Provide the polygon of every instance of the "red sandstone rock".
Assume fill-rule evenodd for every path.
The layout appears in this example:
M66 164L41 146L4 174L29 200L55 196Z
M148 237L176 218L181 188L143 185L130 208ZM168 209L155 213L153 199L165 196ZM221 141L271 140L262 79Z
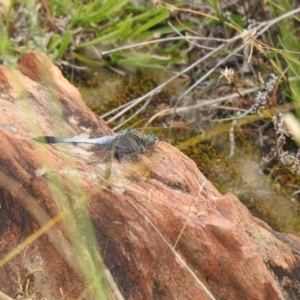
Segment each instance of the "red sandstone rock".
M0 188L0 292L13 296L18 287L15 281L19 272L22 280L31 269L42 269L43 273L36 273L33 285L28 293L40 289L38 296L51 299L76 299L92 284L91 290L85 292L82 299L104 299L103 294L112 299L144 299L248 299L299 299L299 261L300 239L295 236L274 232L264 222L253 217L244 205L232 194L221 195L201 173L192 161L168 144L160 141L159 148L151 155L141 155L139 164L124 161L114 162L112 175L110 179L111 189L105 189L98 166L87 162L94 148L84 146L38 145L30 138L42 134L67 136L98 136L111 133L102 121L85 106L77 89L64 79L59 70L42 54L27 53L20 61L19 70L11 70L0 66ZM110 286L105 291L99 283L101 275L101 257L104 262Z

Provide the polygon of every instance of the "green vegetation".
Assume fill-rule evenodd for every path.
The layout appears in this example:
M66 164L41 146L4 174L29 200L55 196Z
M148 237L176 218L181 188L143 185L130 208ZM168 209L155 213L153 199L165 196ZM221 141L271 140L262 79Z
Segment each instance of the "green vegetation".
M164 6L156 8L144 5L139 6L131 4L129 0L107 1L93 1L87 4L80 1L52 1L26 1L25 6L22 1L12 2L6 16L6 21L1 28L1 34L3 38L0 42L0 51L3 63L8 64L15 62L22 52L30 50L46 51L53 61L59 64L64 60L75 58L85 63L100 66L114 65L162 68L162 64L180 63L185 60L178 55L173 56L169 53L175 53L182 43L174 40L169 46L160 47L157 43L153 48L146 45L134 51L119 50L115 52L116 47L129 46L140 41L149 41L175 31L167 24L171 12ZM90 57L86 53L92 49L97 57ZM179 32L183 30L182 25L176 24L174 28ZM112 54L103 56L103 52L114 49ZM155 47L155 54L152 52ZM185 26L189 26L186 21Z

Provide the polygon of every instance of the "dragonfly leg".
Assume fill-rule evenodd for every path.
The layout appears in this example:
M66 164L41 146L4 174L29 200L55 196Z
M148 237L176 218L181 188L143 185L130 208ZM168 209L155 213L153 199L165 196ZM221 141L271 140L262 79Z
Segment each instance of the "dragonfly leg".
M115 151L116 145L116 141L115 139L112 143L110 151L110 157L108 163L107 163L104 177L107 181L110 177L111 173L112 163Z

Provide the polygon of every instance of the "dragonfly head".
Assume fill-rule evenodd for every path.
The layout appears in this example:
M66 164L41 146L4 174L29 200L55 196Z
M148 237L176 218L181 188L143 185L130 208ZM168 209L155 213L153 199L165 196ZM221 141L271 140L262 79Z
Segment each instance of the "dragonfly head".
M151 134L147 135L144 139L144 146L146 150L152 150L156 148L159 141L159 140L154 134Z

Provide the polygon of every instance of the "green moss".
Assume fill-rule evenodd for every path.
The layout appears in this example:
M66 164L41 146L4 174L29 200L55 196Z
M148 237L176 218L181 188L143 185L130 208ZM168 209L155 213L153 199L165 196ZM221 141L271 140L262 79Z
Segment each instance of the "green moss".
M222 193L231 192L237 196L251 211L256 216L264 220L273 228L280 231L288 231L293 233L300 234L299 203L300 199L298 195L291 196L300 186L300 177L292 174L289 168L285 168L278 164L274 165L270 174L264 174L259 171L259 163L263 154L261 148L253 137L247 134L243 134L242 131L235 132L235 154L231 159L229 155L230 146L227 132L214 137L209 141L202 141L186 148L183 152L194 160L201 171L216 187Z
M90 108L96 113L101 115L118 107L134 99L136 99L146 94L166 80L166 74L161 71L146 70L142 71L139 70L133 73L128 71L125 76L119 75L107 69L100 69L88 70L79 74L74 82L79 89L86 104ZM168 97L170 97L171 91L167 87L164 91L158 94L154 95L146 110L132 119L129 124L126 124L127 127L138 122L143 118L148 119L157 112L157 105L162 102ZM133 116L138 109L144 105L145 100L125 113L121 118L124 119ZM109 125L113 127L118 122ZM173 88L172 93L175 93Z

